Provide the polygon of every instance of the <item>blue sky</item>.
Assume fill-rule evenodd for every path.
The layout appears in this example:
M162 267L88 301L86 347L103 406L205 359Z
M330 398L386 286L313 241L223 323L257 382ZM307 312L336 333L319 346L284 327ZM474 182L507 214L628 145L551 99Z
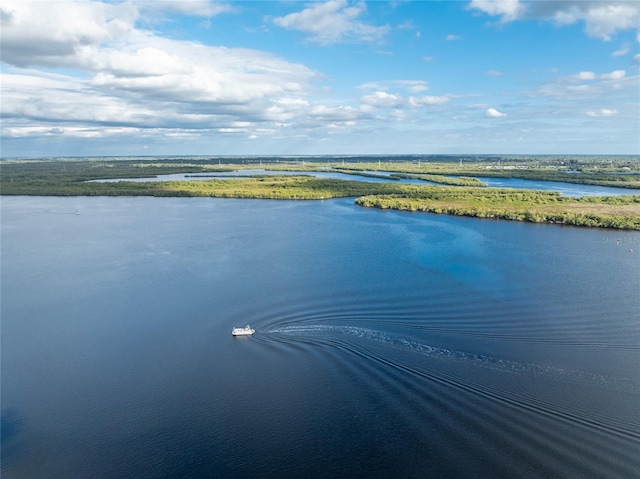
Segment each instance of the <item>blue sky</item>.
M635 1L599 0L334 1L324 2L276 1L53 1L1 0L1 152L3 157L167 155L456 154L640 154L640 3Z

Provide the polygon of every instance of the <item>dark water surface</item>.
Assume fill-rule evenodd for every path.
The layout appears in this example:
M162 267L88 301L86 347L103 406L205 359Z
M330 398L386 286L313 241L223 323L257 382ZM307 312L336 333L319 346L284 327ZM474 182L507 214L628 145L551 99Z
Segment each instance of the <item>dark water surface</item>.
M638 477L640 464L640 233L360 209L350 199L314 202L188 198L58 198L2 197L2 478L408 477L532 477L593 478ZM250 323L257 333L251 338L232 338L230 328Z

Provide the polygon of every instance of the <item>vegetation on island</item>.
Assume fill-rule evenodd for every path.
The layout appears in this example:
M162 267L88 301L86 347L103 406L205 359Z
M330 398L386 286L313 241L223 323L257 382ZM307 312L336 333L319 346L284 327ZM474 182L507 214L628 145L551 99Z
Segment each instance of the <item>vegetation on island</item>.
M430 187L399 195L371 195L358 198L355 203L361 206L408 211L417 211L434 213L541 223L553 223L570 225L640 230L640 196L635 195L600 197L587 196L582 198L565 197L556 192L499 188L460 188Z
M234 163L224 164L215 159L111 160L88 160L0 161L0 193L4 195L105 196L149 196L287 199L326 199L340 197L357 197L356 203L360 206L534 222L640 230L640 195L570 198L555 192L499 188L484 188L477 178L451 178L445 175L458 174L462 171L459 164L445 163L431 163L425 169L422 162L399 162L386 164L365 162L345 166L338 162L304 162L296 164L282 163L259 165L271 169L310 171L335 171L361 175L384 176L374 171L391 171L394 178L409 177L432 181L434 175L440 183L453 180L453 186L403 184L397 181L373 182L318 178L308 175L256 175L220 179L136 182L132 181L100 182L91 180L153 177L159 175L180 173L186 176L196 173L213 176L217 173L257 167L254 161L238 160ZM623 181L617 177L628 177L626 185L635 185L639 175L632 170L599 173L609 184ZM565 175L582 176L574 172Z
M128 181L100 182L99 179L144 178L167 174L184 173L187 178L193 173L211 170L199 165L192 166L159 164L141 166L135 163L122 164L77 162L62 163L52 161L48 162L29 162L1 163L0 193L4 195L61 196L195 196L279 199L320 199L351 196L355 197L370 194L395 194L403 191L395 184L315 178L307 175L286 176L272 175L258 175L200 180L154 181L144 182ZM226 168L216 169L217 173L236 170Z
M454 162L434 162L426 161L398 162L363 162L339 168L351 170L354 174L361 170L376 172L381 171L396 173L401 175L406 174L433 182L444 183L448 175L460 176L480 182L479 178L512 178L541 181L548 181L628 188L640 188L640 162L619 161L616 168L609 164L580 163L570 160L553 162L536 160L520 161L498 159L494 161L475 161L468 158L464 161ZM451 182L446 184L462 186L481 186L478 184L459 184Z
M391 176L401 179L417 179L433 183L454 186L462 186L483 187L488 185L476 178L466 177L462 176L458 177L451 177L442 175L430 174L395 173Z
M390 180L413 179L421 180L432 183L455 186L488 186L477 178L463 177L452 177L439 174L409 173L392 173L386 172L386 174L374 173L357 168L333 167L331 171L358 176L367 177L378 178Z

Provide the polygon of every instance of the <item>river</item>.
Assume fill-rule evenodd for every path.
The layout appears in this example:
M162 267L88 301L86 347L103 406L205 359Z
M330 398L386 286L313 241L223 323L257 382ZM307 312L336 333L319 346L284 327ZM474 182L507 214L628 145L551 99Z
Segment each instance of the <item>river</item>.
M199 198L103 197L2 197L1 259L2 369L2 478L14 478L403 477L511 478L516 477L635 477L640 469L640 259L640 233L466 218L358 208L351 199L306 202ZM257 330L253 337L232 338L231 328L248 324Z

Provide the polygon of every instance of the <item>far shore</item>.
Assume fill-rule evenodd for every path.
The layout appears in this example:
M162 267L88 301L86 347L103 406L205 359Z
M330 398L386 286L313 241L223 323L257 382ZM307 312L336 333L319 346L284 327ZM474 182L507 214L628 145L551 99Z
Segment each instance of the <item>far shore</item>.
M570 198L551 191L519 190L504 188L487 188L476 178L450 178L451 173L460 173L455 165L428 164L426 168L414 163L378 164L363 163L345 168L343 164L331 165L332 171L380 177L376 171L391 171L397 178L408 177L443 183L448 186L401 184L393 181L385 182L354 181L286 175L241 176L223 179L144 182L125 181L111 182L96 182L92 179L139 178L178 173L204 175L240 169L234 166L205 163L193 164L158 162L49 161L1 162L0 193L4 195L57 196L132 196L203 197L314 200L353 196L359 206L531 222L620 229L640 230L640 195ZM582 177L583 181L599 181L605 186L638 186L640 174L599 173ZM572 173L531 169L521 175L533 178L560 181ZM302 163L297 171L327 171L327 165ZM291 171L293 165L287 164L286 169Z

